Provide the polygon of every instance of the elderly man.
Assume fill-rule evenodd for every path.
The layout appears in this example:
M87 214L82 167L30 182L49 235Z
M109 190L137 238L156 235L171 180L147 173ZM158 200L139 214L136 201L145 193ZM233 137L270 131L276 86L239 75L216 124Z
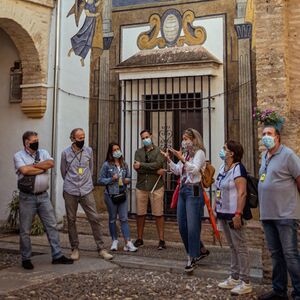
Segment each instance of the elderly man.
M71 131L70 137L72 144L62 152L61 159L61 174L64 180L63 191L68 224L68 230L69 238L72 250L71 258L75 260L79 260L79 243L76 225L76 216L79 203L84 211L91 226L94 238L96 243L99 256L107 260L113 259L113 256L104 249L100 224L100 216L96 210L95 201L93 193L94 186L92 181L93 165L93 157L92 148L84 146L85 138L85 134L83 128L76 128Z
M280 132L274 127L270 126L266 126L263 131L263 135L262 142L268 150L262 154L262 162L259 173L259 184L258 188L260 207L260 215L264 229L268 247L272 257L272 264L273 268L272 283L273 291L259 297L260 300L274 299L288 299L287 292L287 287L288 281L287 272L289 272L293 288L292 295L294 299L300 300L300 258L298 246L297 232L298 228L298 221L300 217L300 198L299 194L300 188L300 159L291 149L285 146L280 143Z
M59 235L55 225L57 225L53 207L51 203L47 192L49 185L49 169L53 168L54 162L47 151L39 148L39 141L38 134L32 131L28 131L23 134L23 140L24 150L17 152L14 156L14 161L16 172L18 176L18 187L20 191L19 197L20 219L20 248L22 259L22 267L29 270L34 268L30 258L32 252L30 234L33 217L38 214L44 226L51 247L52 257L52 264L72 264L73 260L65 257L62 253L59 242Z

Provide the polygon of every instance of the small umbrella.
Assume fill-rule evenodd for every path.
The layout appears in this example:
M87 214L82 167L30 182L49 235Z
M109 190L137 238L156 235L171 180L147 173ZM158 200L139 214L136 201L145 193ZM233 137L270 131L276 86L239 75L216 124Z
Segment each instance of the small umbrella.
M210 203L210 201L204 188L203 189L203 193L205 205L206 205L209 216L210 221L216 238L217 238L221 247L222 247L221 238L220 233L217 227L216 220L212 209Z

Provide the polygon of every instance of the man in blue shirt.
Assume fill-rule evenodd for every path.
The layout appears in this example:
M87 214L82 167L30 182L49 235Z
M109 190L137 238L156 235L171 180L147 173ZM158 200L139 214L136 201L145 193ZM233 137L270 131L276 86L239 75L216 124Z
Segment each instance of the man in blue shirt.
M262 155L262 161L259 173L259 184L258 188L260 209L260 216L264 228L266 239L272 258L273 273L272 276L272 291L259 297L260 300L281 299L288 299L287 292L287 286L288 280L287 273L288 271L292 282L293 290L292 295L294 300L300 300L300 258L298 246L298 238L297 234L298 230L300 214L300 159L291 149L285 146L280 143L280 132L274 127L270 126L266 126L263 131L263 136L262 141L267 149Z
M92 182L93 164L93 158L92 147L84 147L85 138L85 134L82 128L76 128L71 131L70 137L72 144L62 152L61 159L61 173L64 180L63 191L63 196L65 201L65 205L68 223L68 230L69 238L72 250L71 258L75 260L79 260L79 243L76 225L76 216L79 203L84 211L91 226L94 238L96 243L99 256L107 260L109 260L114 257L103 248L103 243L100 222L100 216L97 212L93 192L94 187Z
M30 259L32 252L30 234L33 217L38 214L44 226L51 247L52 257L52 264L72 264L73 260L65 257L62 253L59 242L59 235L56 227L57 225L53 207L49 198L47 191L49 187L49 169L54 168L54 161L46 150L39 149L39 141L38 134L32 131L28 131L23 134L23 141L24 149L18 152L14 156L14 163L18 179L18 186L20 191L19 198L20 220L20 248L22 259L22 265L24 269L33 269L34 267ZM25 179L33 180L33 184L31 188L27 188L19 182Z

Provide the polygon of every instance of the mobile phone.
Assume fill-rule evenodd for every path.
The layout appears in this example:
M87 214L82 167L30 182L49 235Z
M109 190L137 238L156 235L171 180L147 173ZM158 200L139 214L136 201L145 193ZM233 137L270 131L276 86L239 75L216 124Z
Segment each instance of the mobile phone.
M232 220L231 220L227 222L229 223L228 224L231 229L234 229L234 224Z
M193 196L195 197L199 197L200 195L200 186L198 185L193 185Z

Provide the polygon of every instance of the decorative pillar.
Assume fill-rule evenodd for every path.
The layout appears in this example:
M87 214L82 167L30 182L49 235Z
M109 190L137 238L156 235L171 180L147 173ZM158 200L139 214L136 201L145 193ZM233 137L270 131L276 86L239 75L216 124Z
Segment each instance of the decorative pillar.
M252 25L253 24L245 23L245 17L247 0L237 0L237 17L235 20L235 27L238 39L238 53L239 75L239 123L240 141L244 148L244 155L243 160L248 172L254 174L254 138L252 114L252 103L251 58L251 47Z

